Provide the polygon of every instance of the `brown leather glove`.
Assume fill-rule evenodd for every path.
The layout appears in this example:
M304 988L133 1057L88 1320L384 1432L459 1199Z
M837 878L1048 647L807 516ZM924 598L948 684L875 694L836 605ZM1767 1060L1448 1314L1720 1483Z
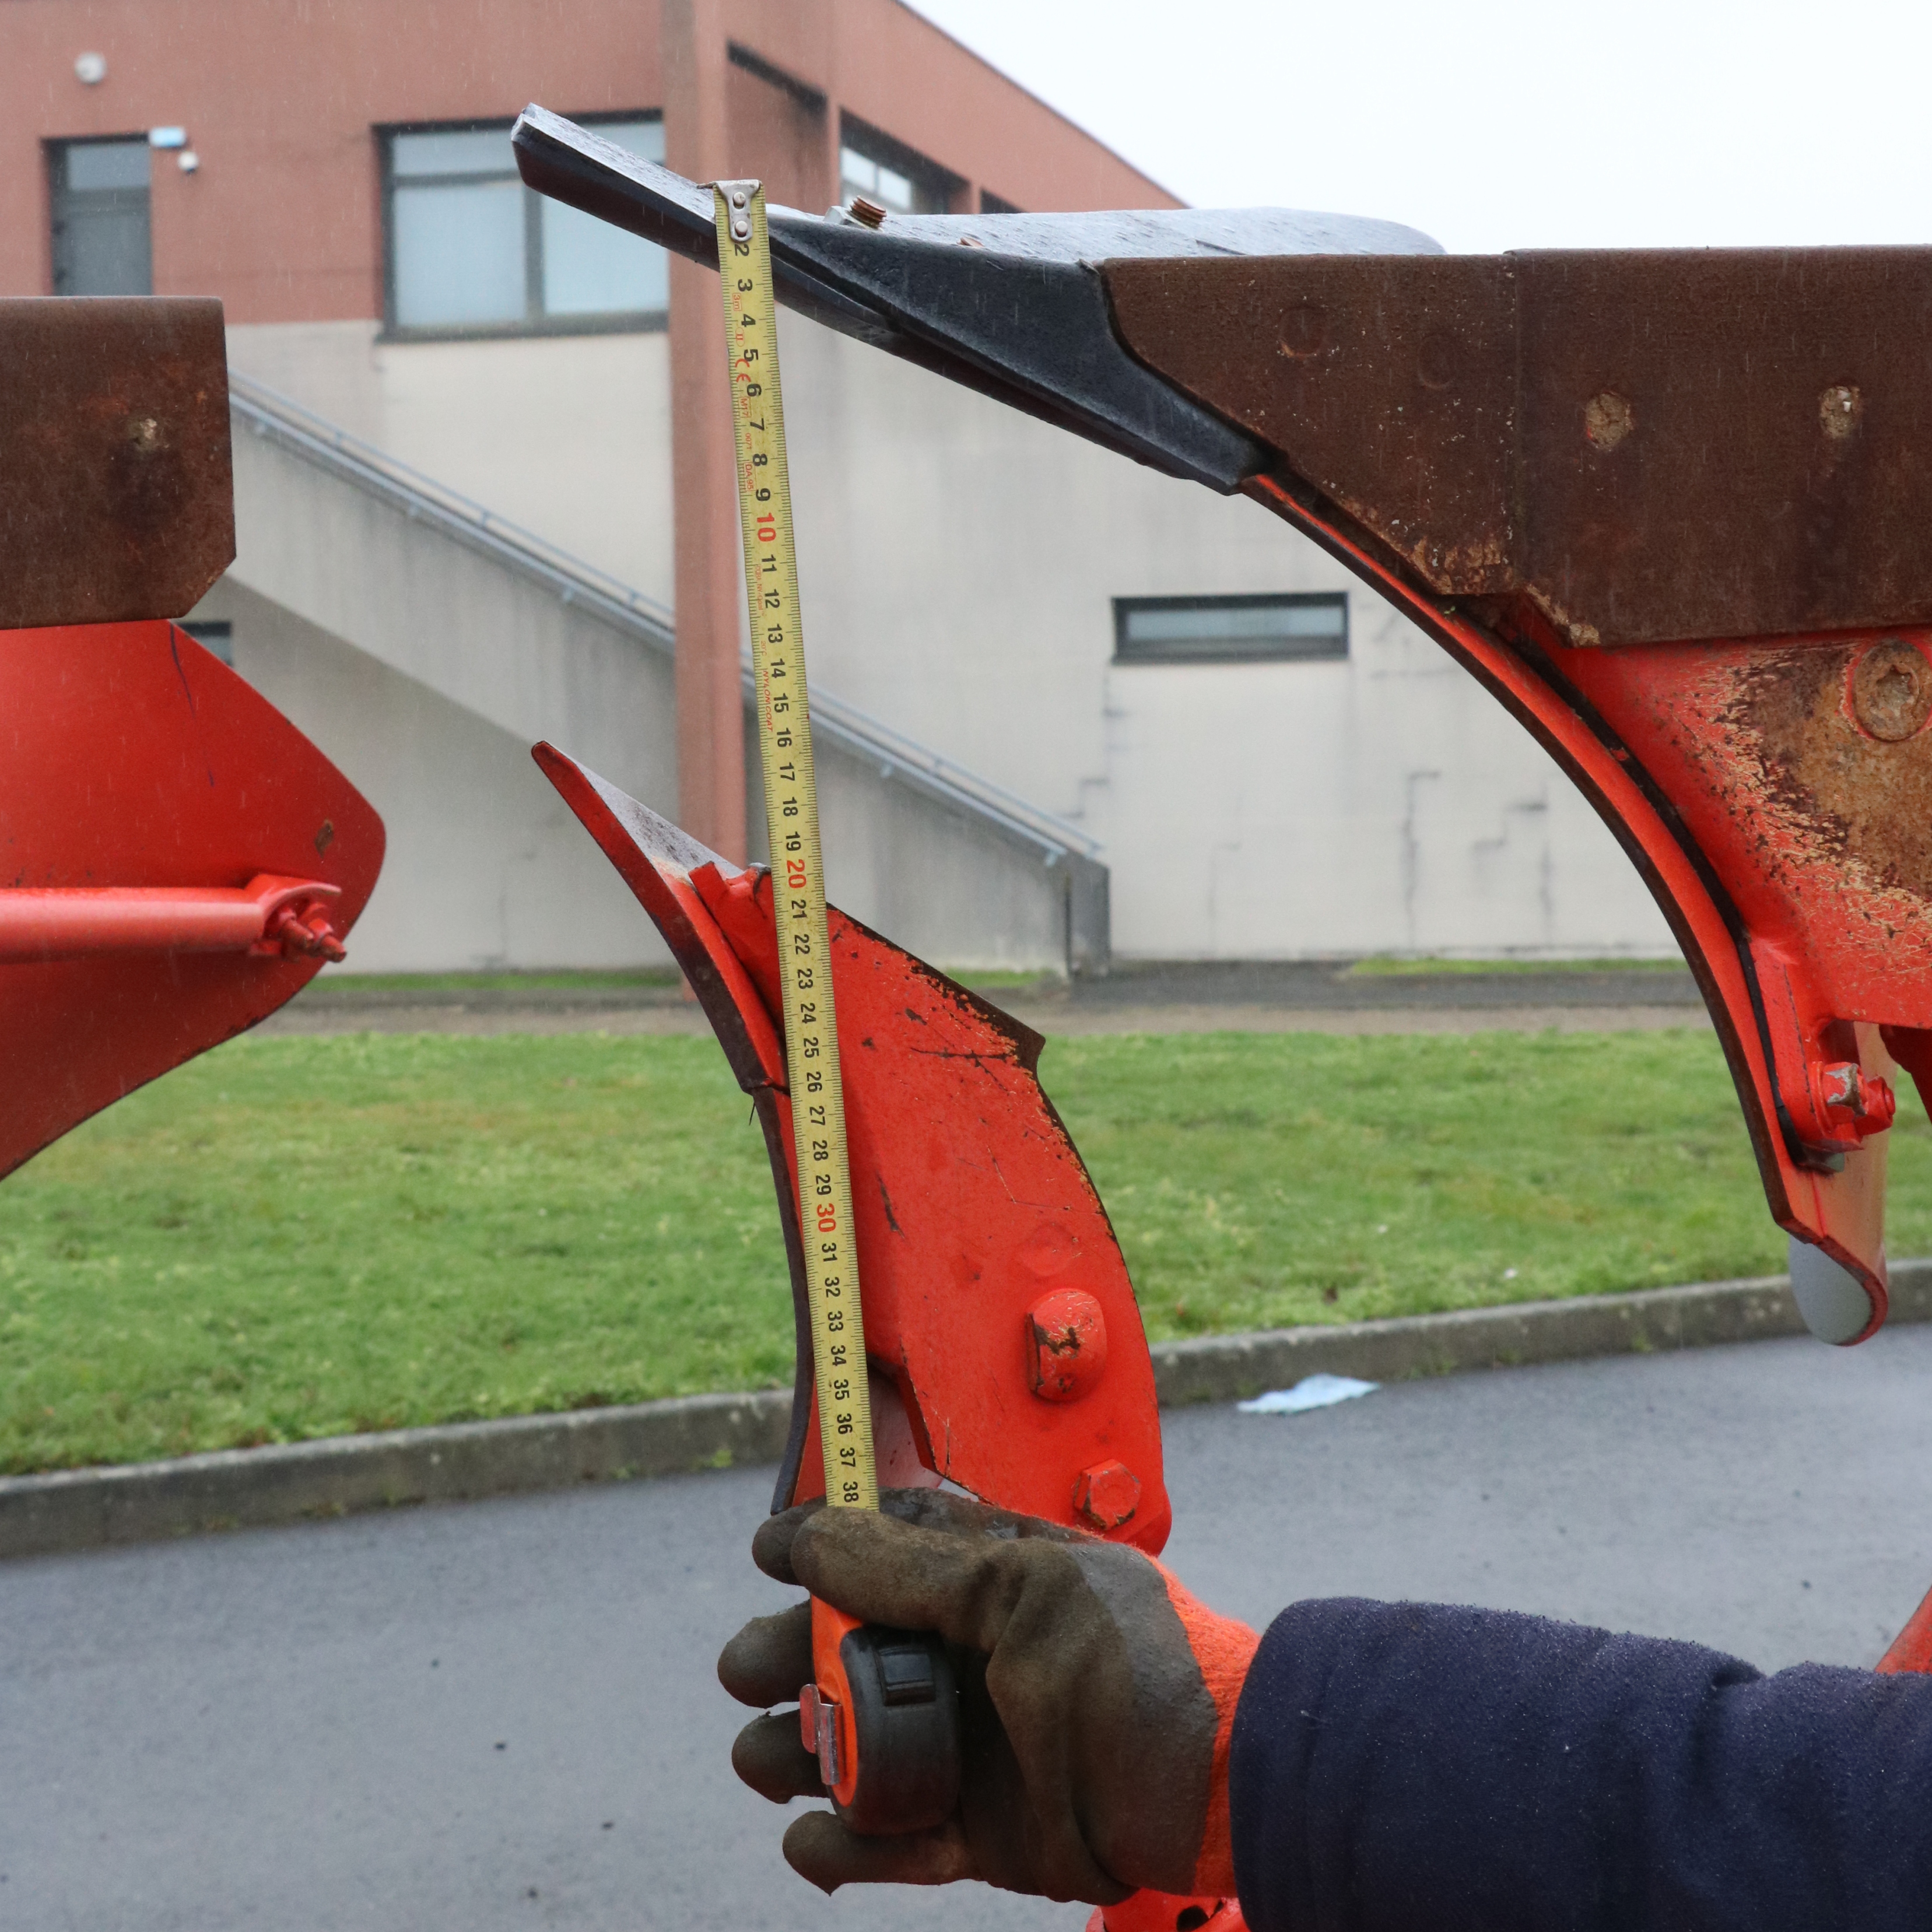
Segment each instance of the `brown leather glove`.
M974 1877L1016 1892L1107 1905L1137 1889L1232 1896L1226 1766L1234 1705L1259 1639L1250 1628L1207 1611L1163 1567L1137 1551L934 1490L887 1492L880 1514L806 1505L769 1520L754 1537L753 1556L761 1569L871 1623L938 1631L951 1647L961 1688L962 1797L956 1816L934 1831L898 1837L860 1838L825 1811L799 1816L786 1831L782 1850L793 1868L828 1892L854 1880L934 1884ZM749 1624L725 1647L718 1670L726 1690L752 1706L794 1702L812 1672L808 1604ZM740 1734L732 1756L740 1777L774 1802L824 1795L816 1760L802 1748L796 1710L756 1720Z

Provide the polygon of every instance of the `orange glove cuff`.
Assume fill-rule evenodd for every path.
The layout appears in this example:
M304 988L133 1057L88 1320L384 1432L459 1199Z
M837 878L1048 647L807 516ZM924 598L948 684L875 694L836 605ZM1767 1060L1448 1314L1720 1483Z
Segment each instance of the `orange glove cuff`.
M1158 1566L1218 1714L1210 1790L1202 1843L1192 1882L1196 1894L1232 1898L1234 1893L1228 1775L1232 1726L1240 1692L1261 1640L1258 1634L1243 1622L1214 1613L1194 1597L1165 1566Z

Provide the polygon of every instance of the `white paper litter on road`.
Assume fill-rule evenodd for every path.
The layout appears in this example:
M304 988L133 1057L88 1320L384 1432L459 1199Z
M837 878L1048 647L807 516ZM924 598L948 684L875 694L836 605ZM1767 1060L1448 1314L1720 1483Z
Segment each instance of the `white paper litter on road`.
M1321 1373L1306 1377L1290 1388L1269 1391L1253 1400L1238 1402L1236 1406L1242 1413L1267 1414L1297 1413L1332 1405L1364 1396L1378 1389L1378 1384L1346 1376Z

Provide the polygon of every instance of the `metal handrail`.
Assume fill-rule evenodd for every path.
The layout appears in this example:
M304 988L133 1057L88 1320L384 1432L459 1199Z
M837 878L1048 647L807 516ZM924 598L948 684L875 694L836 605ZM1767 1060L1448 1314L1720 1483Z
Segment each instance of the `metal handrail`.
M230 371L231 411L256 436L274 442L552 590L563 602L626 631L663 655L675 653L674 617L668 607L345 430L256 380ZM808 697L817 734L896 781L995 826L1007 836L1037 849L1049 866L1071 855L1097 862L1103 847L1078 827L911 739L814 684ZM753 694L749 654L741 661L744 688Z
M668 656L674 651L674 621L670 608L328 421L259 382L230 370L230 408L257 435L277 442L401 508L412 520L428 522L555 590L562 599L616 618Z

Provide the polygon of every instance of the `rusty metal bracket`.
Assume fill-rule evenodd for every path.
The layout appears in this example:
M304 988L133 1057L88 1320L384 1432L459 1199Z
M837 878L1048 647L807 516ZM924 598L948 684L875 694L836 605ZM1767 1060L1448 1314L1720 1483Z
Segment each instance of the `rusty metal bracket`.
M58 298L0 302L0 630L183 616L213 584L236 554L230 426L222 306L214 300Z
M1144 362L1269 440L1277 460L1248 490L1349 564L1470 669L1552 752L1618 835L1664 910L1704 990L1731 1065L1774 1218L1855 1281L1863 1300L1804 1298L1827 1340L1862 1340L1884 1317L1883 1160L1894 1058L1917 1078L1932 1075L1932 562L1911 536L1932 510L1932 466L1920 454L1932 391L1896 329L1917 336L1932 305L1932 250L1532 255L1414 262L1108 263L1103 269L1120 336Z
M1530 252L1496 256L1108 261L1102 270L1120 339L1142 362L1269 446L1282 468L1346 514L1438 596L1522 598L1568 644L1586 646L1739 638L1932 623L1932 554L1922 536L1932 505L1932 394L1922 346L1932 328L1932 249Z
M245 682L165 620L191 608L235 554L231 455L222 308L214 301L62 298L0 302L0 703L10 736L0 785L0 1058L8 1070L7 1106L0 1108L0 1175L128 1091L257 1022L293 996L342 946L375 884L385 842L378 817L320 753Z

